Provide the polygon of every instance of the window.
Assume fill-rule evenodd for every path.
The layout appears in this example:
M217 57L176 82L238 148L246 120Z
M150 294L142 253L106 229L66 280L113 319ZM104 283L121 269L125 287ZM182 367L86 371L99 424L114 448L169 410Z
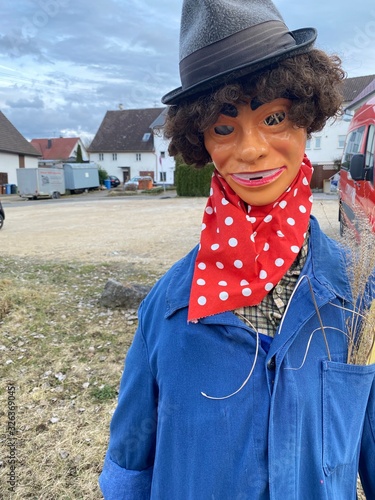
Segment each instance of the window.
M99 161L103 161L104 159L104 154L103 153L99 153Z
M142 140L143 142L147 142L150 138L151 137L151 133L145 133L143 136Z
M166 182L166 172L159 172L160 180L160 182Z
M311 139L307 139L306 144L306 149L310 150L311 148Z
M160 152L160 156L163 160L165 157L165 152L163 151Z
M322 137L318 136L314 138L315 140L314 150L315 149L320 149L321 147L321 138Z
M351 159L354 154L358 153L365 131L365 127L363 126L357 129L352 131L348 137L345 149L343 155L342 168L349 170L350 163Z
M366 147L365 166L366 168L370 168L374 167L374 154L375 140L374 142L375 129L374 125L370 125L368 135Z
M113 153L112 155L112 159L113 161L117 161L117 153Z
M141 161L141 153L136 153L136 161Z
M344 135L339 135L338 138L338 148L343 149L345 145L345 140L346 136Z

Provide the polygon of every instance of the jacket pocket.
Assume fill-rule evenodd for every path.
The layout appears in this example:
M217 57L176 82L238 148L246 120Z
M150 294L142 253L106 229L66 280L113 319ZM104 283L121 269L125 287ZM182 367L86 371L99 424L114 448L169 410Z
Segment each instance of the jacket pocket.
M351 463L355 458L359 448L366 409L371 388L375 374L375 365L362 366L328 361L323 361L322 367L323 425L323 466L325 474L329 475L339 466Z

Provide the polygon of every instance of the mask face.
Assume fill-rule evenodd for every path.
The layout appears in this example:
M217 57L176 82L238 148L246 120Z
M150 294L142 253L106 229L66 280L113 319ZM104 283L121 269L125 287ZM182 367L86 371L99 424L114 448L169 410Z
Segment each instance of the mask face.
M296 127L288 118L288 112L291 106L291 101L281 98L266 103L251 107L251 104L227 105L223 106L222 111L217 120L204 134L204 140L205 146L217 170L235 192L242 200L250 205L258 206L267 205L275 201L289 186L297 175L304 155L307 135L305 129Z

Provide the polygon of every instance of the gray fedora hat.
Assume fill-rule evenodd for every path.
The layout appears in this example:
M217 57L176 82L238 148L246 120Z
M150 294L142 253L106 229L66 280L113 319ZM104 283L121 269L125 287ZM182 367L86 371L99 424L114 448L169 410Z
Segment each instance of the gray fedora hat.
M180 75L182 86L166 94L162 99L163 104L177 104L183 99L192 97L243 76L248 75L288 57L307 52L316 40L317 32L313 27L289 31L279 12L270 0L183 0L180 34Z

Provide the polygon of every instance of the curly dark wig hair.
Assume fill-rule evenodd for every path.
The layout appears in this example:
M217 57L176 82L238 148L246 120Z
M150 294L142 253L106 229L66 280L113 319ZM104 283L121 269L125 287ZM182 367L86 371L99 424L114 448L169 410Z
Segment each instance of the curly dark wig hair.
M292 105L287 117L298 127L305 128L309 137L311 133L321 130L328 119L339 116L342 101L341 84L345 74L341 67L341 60L336 56L330 56L321 50L313 49L307 53L288 58L280 62L275 66L256 74L236 80L223 86L208 94L184 100L180 104L169 107L164 133L166 138L171 139L169 150L171 156L181 155L186 164L201 167L212 161L204 145L203 132L214 124L225 104L241 104L249 102L253 99L265 103L281 97L291 99Z

